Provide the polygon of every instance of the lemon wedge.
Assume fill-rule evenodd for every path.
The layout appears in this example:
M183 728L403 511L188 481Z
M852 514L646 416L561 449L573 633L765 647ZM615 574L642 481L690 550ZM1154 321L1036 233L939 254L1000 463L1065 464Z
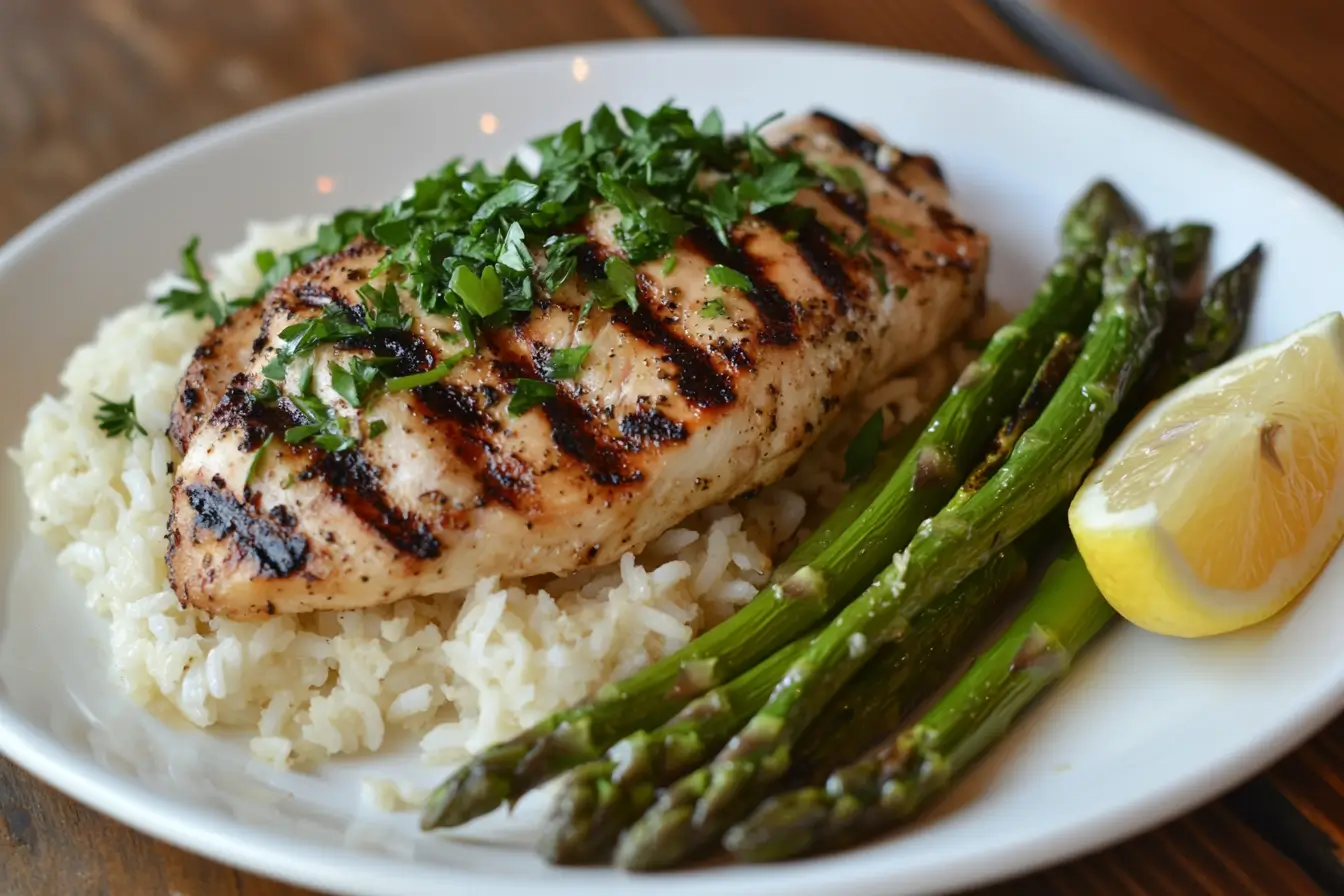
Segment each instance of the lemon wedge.
M1162 634L1185 637L1211 636L1249 626L1276 614L1304 590L1328 560L1344 534L1344 316L1334 312L1279 340L1240 355L1178 388L1151 406L1130 426L1086 480L1070 506L1069 521L1076 543L1097 585L1116 611L1138 626Z

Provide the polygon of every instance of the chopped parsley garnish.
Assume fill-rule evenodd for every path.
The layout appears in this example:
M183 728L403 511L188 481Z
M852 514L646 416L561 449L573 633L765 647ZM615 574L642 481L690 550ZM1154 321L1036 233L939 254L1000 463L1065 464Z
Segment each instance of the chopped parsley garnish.
M508 413L512 416L519 416L541 403L556 396L557 390L555 384L524 378L516 381L516 389L508 405Z
M820 173L843 190L862 194L864 190L862 178L856 170L849 166L839 166L820 161L816 161L813 165Z
M871 243L871 238L869 232L865 230L851 243L846 240L843 234L836 230L828 227L827 231L831 241L849 255L854 256L868 249Z
M284 433L285 442L294 446L311 440L318 447L329 452L338 452L354 448L360 440L350 434L348 422L312 392L312 365L308 365L301 376L298 393L284 396L306 423L287 428ZM279 400L279 389L271 393ZM254 392L254 399L261 400Z
M386 382L386 389L390 392L404 391L434 384L446 377L458 363L469 354L469 350L465 349L442 360L428 370L418 373L399 377L389 378Z
M387 423L381 419L375 419L369 422L368 430L370 439L375 439L387 430Z
M566 380L573 379L577 374L586 356L591 349L591 345L579 345L552 351L546 366L545 375L550 379L561 379Z
M273 438L273 433L268 433L262 443L254 453L247 470L244 481L244 488L248 487L254 480L260 469L265 453L272 442Z
M705 226L727 245L729 232L743 217L783 205L786 214L799 189L815 185L819 177L793 149L770 147L760 133L767 121L727 137L721 115L712 111L698 125L686 110L666 103L649 114L600 106L587 122L577 121L532 143L540 164L528 167L515 157L496 170L454 159L415 183L407 194L379 208L344 210L319 227L314 242L286 254L262 249L253 259L261 281L252 295L226 299L213 293L197 259L198 241L194 237L182 251L182 274L188 284L155 299L169 313L188 313L220 323L236 310L259 301L269 289L310 261L337 252L361 236L378 242L386 251L368 276L388 280L381 290L367 283L357 291L363 307L327 306L322 313L282 330L280 346L262 370L268 381L253 394L274 404L284 392L288 365L323 344L338 343L369 331L409 328L412 322L402 300L414 302L424 314L452 316L469 352L475 352L480 332L505 325L575 275L590 237L575 227L596 203L613 207L620 216L612 231L618 254L608 253L601 277L589 279L594 303L639 310L638 265L664 257L663 273L672 272L678 259L670 253L678 236ZM357 357L329 362L333 389L354 407L367 407L378 390L396 391L430 384L445 376L458 356L428 371L407 377L384 378L375 360ZM353 443L346 421L316 398L308 385L291 399L308 421L285 432L290 443L310 441L333 451ZM509 404L510 413L520 413L555 394L554 384L520 379ZM556 352L548 378L573 378L584 359L578 348ZM712 281L726 288L750 289L750 281L731 268L720 268ZM702 316L726 315L721 298L705 305Z
M197 319L211 318L216 325L221 324L229 314L226 305L213 294L209 283L203 272L197 256L199 237L193 236L181 252L181 276L192 284L190 288L176 287L156 298L155 302L164 308L164 314L188 313Z
M123 436L131 440L137 435L149 435L138 420L135 407L135 400L133 396L125 402L114 402L94 392L94 397L101 402L95 416L98 427L109 437Z
M264 405L271 406L275 405L280 397L280 391L276 381L269 379L263 379L259 386L251 392L251 396L257 402Z
M347 307L338 303L332 303L325 306L321 314L285 328L280 334L283 344L263 369L263 375L269 379L279 381L284 379L286 367L294 358L308 353L321 344L333 342L366 332L366 328L355 322Z
M306 395L311 394L312 383L314 371L314 365L310 363L303 368L300 374L298 381L298 389L300 394Z
M768 146L756 125L733 137L725 136L722 117L712 111L698 126L686 110L667 103L649 114L600 106L588 122L577 122L533 142L541 163L534 172L513 158L497 171L453 161L415 183L408 195L377 209L346 210L321 227L313 244L287 254L259 253L255 263L264 280L255 295L237 301L247 305L302 264L340 249L360 234L374 238L389 250L375 272L389 271L428 313L454 315L470 341L481 328L504 325L510 312L528 311L533 303L536 284L553 291L573 274L584 235L558 235L585 215L594 203L609 203L621 213L613 233L623 256L632 266L667 254L677 237L698 226L708 226L726 243L728 230L744 216L791 202L799 189L816 183L816 176L797 153ZM166 306L221 320L231 308L213 299L204 281L184 262L184 272L197 288L160 301ZM631 303L630 278L606 272L616 298ZM539 250L546 258L541 271L533 271L533 255Z
M885 296L889 290L889 284L886 267L872 248L871 234L865 230L850 244L839 231L828 228L830 239L851 257L863 254L868 262L873 276L876 282L879 294ZM904 298L905 287L897 287L897 298Z
M332 388L353 407L360 408L364 406L368 398L375 390L380 374L379 365L361 357L352 357L345 367L330 361L328 367Z
M632 311L638 310L638 284L636 272L628 261L618 256L614 256L607 259L603 266L607 280L593 285L598 294L599 303L605 307L611 307L624 301Z
M351 435L347 420L337 415L333 409L323 403L315 395L290 396L292 403L309 422L286 429L283 439L289 444L300 444L310 439L318 448L334 453L354 448L359 440Z
M866 256L871 268L872 273L878 285L879 294L884 296L888 293L889 289L886 266L876 254L872 251L868 249Z
M412 322L411 316L403 312L397 289L392 283L387 283L381 291L369 284L365 284L356 291L364 306L366 319L365 328L370 331L381 329L408 329Z
M883 429L883 412L879 407L860 428L847 447L844 455L845 463L844 479L849 482L867 475L874 467L877 455L881 448Z
M901 285L897 285L894 290L895 295L898 300L903 300L908 293L908 287Z
M494 314L503 307L503 287L497 269L494 265L483 266L479 276L466 265L459 265L454 269L448 286L474 315L484 318Z
M909 238L915 236L916 232L914 228L900 223L888 218L880 216L875 216L874 221L884 228L902 236Z
M555 235L550 237L542 244L547 260L547 264L541 275L542 286L549 291L554 291L572 275L577 265L576 252L578 248L586 244L587 240L584 235Z
M718 318L725 317L727 312L722 298L714 298L706 302L701 308L699 312L700 317L705 318Z
M268 249L260 249L254 256L254 263L260 273L264 276L275 267L277 260L276 256L272 250Z
M727 288L734 288L744 292L751 292L752 284L748 277L741 273L724 265L716 264L708 269L706 275L706 283Z

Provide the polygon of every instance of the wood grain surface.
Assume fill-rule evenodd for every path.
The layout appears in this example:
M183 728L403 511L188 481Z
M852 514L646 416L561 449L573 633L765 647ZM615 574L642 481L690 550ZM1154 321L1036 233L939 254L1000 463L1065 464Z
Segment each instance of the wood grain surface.
M1044 73L1053 72L1053 66L1016 37L991 10L977 0L842 0L836 4L825 0L735 0L729 4L718 0L684 0L684 4L706 34L793 37L872 44L947 55Z
M1338 202L1344 202L1344 5L1337 0L1147 0L1131 4L1106 0L1043 0L1043 4L1165 95L1169 101L1194 122L1246 146L1293 173Z
M0 0L0 241L82 187L149 150L210 124L290 95L376 73L466 55L558 42L654 35L658 24L633 0L496 0L492 2L391 0ZM1281 164L1339 201L1344 194L1344 6L1338 0L1051 0L1058 12L1162 91L1184 114ZM142 836L74 803L0 759L0 896L71 894L219 896L300 896L302 891L226 868ZM1297 865L1244 822L1244 808L1232 800L1214 803L1164 828L1096 855L985 891L997 894L1308 894L1322 892ZM685 8L705 33L798 36L873 43L952 55L1046 73L1055 69L976 0L686 0ZM1344 719L1261 779L1315 825L1330 851L1344 845Z
M0 236L9 234L98 177L155 148L214 123L277 100L360 77L462 56L562 42L657 35L653 21L630 0L508 0L504 2L397 0L0 0Z

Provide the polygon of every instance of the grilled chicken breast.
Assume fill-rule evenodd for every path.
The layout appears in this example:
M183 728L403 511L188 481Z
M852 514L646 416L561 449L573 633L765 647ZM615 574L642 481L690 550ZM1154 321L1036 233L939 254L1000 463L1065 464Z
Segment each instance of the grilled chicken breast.
M828 115L815 114L776 124L767 137L815 162L853 168L864 188L802 190L794 203L816 209L815 220L793 232L776 212L745 218L734 227L727 247L707 230L677 238L671 272L660 262L637 265L638 306L582 311L605 258L616 252L617 211L596 206L585 219L577 273L512 326L482 334L479 349L436 383L383 395L365 408L353 408L333 391L328 364L358 354L382 356L387 377L421 373L462 348L452 318L425 315L408 294L400 300L415 322L406 330L379 330L315 350L311 389L361 433L380 420L387 429L341 452L283 442L286 428L306 422L286 399L266 406L251 397L284 329L340 302L362 314L357 288L367 283L383 288L382 275L370 276L386 250L364 238L291 274L259 304L233 316L205 339L182 384L170 431L183 454L174 488L168 559L173 586L184 604L233 617L372 606L412 595L455 591L490 573L513 577L567 572L639 549L686 515L776 480L805 452L847 398L927 356L967 321L982 298L988 241L947 209L947 189L933 160L903 153ZM556 395L516 417L506 411L518 379L544 380L551 352L578 344L591 347L575 379L555 382ZM747 275L750 291L706 285L706 271L718 263ZM867 251L850 253L837 243L856 244L867 233ZM288 387L303 373L290 369Z

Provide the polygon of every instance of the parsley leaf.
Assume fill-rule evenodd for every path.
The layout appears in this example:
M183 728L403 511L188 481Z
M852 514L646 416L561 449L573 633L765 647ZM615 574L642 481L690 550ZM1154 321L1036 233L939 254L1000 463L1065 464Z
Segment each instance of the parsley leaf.
M671 274L678 264L678 257L673 254L669 254L662 265L662 272L664 275Z
M375 388L380 374L379 365L360 357L352 357L345 368L334 362L329 362L328 367L332 388L353 407L360 408L364 406L368 398Z
M358 445L358 439L350 435L346 419L337 415L333 409L325 405L315 395L290 396L289 400L309 423L290 427L284 432L284 440L289 444L300 444L310 439L319 448L334 453L350 449Z
M832 165L823 161L815 161L813 166L828 179L844 190L855 193L864 193L863 181L860 175L853 167Z
M513 179L494 193L479 206L471 219L473 222L486 221L505 209L514 206L524 206L539 194L540 188L537 184Z
M365 332L365 327L355 322L346 306L334 302L325 306L322 313L286 327L279 335L284 342L263 368L262 373L267 378L278 382L284 379L287 366L295 358L310 352L319 345L337 341Z
M370 421L368 429L370 439L375 439L387 430L387 423L381 419L375 419Z
M403 243L409 239L414 231L413 221L407 217L400 217L389 220L382 221L372 226L371 235L382 243L392 245Z
M181 251L181 276L192 284L192 288L174 287L166 293L155 298L155 303L165 309L164 314L189 313L196 319L210 318L217 326L223 323L227 315L224 304L213 295L209 284L204 275L198 259L199 237L193 236Z
M877 455L881 448L883 429L883 412L879 407L860 428L847 447L844 455L845 463L844 480L853 481L867 475L874 467Z
M413 321L411 316L403 312L396 286L389 281L381 292L367 282L356 291L365 308L365 329L371 331L379 329L408 329Z
M706 114L701 123L698 129L702 136L709 137L722 137L724 130L724 125L722 117L719 111L715 108L711 108Z
M499 311L503 306L503 289L495 266L485 266L479 276L466 265L460 265L454 269L449 282L449 287L476 316L487 317Z
M626 303L632 311L638 311L637 280L636 274L630 263L619 256L611 256L604 264L604 271L607 277L605 294L599 298L604 307L610 307L622 301Z
M899 223L889 218L881 216L875 216L873 220L884 228L907 238L915 236L916 231L913 227Z
M266 451L272 442L273 438L273 433L268 433L259 447L254 453L252 458L248 466L244 481L244 488L247 488L254 480L261 467L261 464Z
M516 380L516 389L508 405L508 413L512 416L519 416L541 403L554 397L557 392L556 385L549 383L525 378Z
M722 298L714 298L706 302L701 308L698 315L703 318L720 318L728 315Z
M877 283L879 295L884 296L888 293L889 289L886 266L882 261L873 251L869 250L866 254L867 259L870 265L871 271Z
M533 266L531 255L527 248L523 228L515 221L509 227L503 238L504 246L498 258L498 264L517 272L524 273L531 271Z
M577 374L586 356L591 349L591 345L578 345L567 348L552 350L545 372L547 377L553 379L573 379Z
M257 388L250 393L254 400L265 405L272 406L280 399L280 391L275 380L270 378L265 378Z
M263 277L273 269L277 263L277 258L274 252L269 249L262 249L255 253L254 262L256 267Z
M389 392L403 391L433 384L445 378L458 363L470 353L470 349L465 349L442 360L438 364L423 372L404 376L391 378L386 381L386 387Z
M298 381L298 390L301 395L310 395L311 393L314 370L314 365L310 362L304 368L300 374Z
M579 235L556 235L547 239L543 245L546 254L547 264L541 275L541 281L547 290L555 290L573 273L577 264L575 253L578 248L586 243L586 237Z
M132 440L136 434L149 435L138 420L134 396L122 403L114 402L94 392L94 397L101 402L95 416L98 427L110 438L122 436Z
M772 207L786 205L792 201L799 190L815 184L815 179L806 172L800 161L790 161L766 166L758 175L743 177L735 190L739 203L745 205L745 210L752 214L758 214Z
M310 440L319 448L334 453L354 448L358 443L358 439L350 434L348 421L339 415L312 393L312 365L308 365L300 379L299 393L286 396L287 400L307 423L290 427L284 431L284 441L289 444L299 444Z
M724 265L716 264L708 269L706 275L706 283L727 288L734 288L744 292L750 292L752 288L752 283L745 275Z

